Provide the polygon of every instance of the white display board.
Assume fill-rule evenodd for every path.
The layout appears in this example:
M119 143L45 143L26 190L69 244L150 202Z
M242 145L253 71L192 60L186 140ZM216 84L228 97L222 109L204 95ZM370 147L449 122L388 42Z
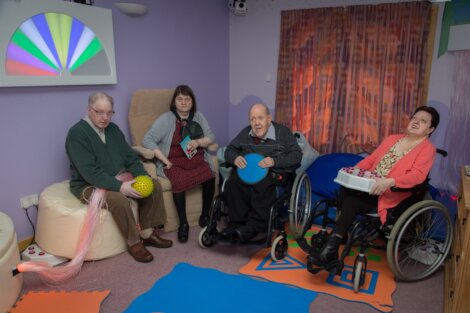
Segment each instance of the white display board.
M82 85L107 84L117 84L115 59L112 11L108 9L58 0L0 0L0 87L25 86Z

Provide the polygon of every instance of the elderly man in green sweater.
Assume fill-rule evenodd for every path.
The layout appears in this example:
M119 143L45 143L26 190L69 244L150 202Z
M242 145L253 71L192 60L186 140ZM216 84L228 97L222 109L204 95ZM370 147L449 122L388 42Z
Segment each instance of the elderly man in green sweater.
M94 188L102 188L106 190L106 203L121 233L127 241L130 253L135 260L141 262L149 262L153 260L153 256L144 246L153 246L159 248L169 248L173 243L157 235L156 228L164 223L165 213L161 185L154 179L155 189L149 197L144 198L132 186L134 180L124 182L117 179L117 175L125 170L135 177L141 175L148 175L136 154L128 144L123 134L117 125L111 122L113 114L113 98L105 93L99 92L89 96L87 115L77 123L69 130L66 140L66 151L70 161L71 176L70 185L71 192L84 203L90 197ZM137 200L139 207L139 221L135 220L128 198L133 198Z

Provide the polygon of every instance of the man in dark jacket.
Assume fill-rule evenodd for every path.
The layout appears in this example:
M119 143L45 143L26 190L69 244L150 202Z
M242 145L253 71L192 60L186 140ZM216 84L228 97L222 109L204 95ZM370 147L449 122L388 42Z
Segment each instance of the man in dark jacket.
M70 161L71 176L70 185L71 192L84 203L90 198L94 188L101 188L106 190L106 203L121 233L127 241L130 253L138 262L149 262L153 260L153 256L144 246L151 246L162 248L169 248L173 243L158 236L155 227L164 223L165 215L163 204L162 188L158 182L154 180L155 189L149 197L144 198L132 186L135 180L123 182L117 178L118 174L124 171L131 173L134 177L147 174L137 155L127 143L123 134L117 125L110 122L114 113L112 97L104 93L100 92L89 96L87 115L72 127L67 134L66 143L66 151ZM139 221L135 220L128 197L136 199L139 206Z
M264 169L268 169L267 175L261 180L253 184L243 181L236 170L231 174L224 187L229 213L229 226L221 233L226 236L236 235L242 243L253 238L260 232L266 231L268 223L270 209L276 198L276 186L285 185L288 175L294 175L296 168L301 164L302 153L295 137L288 128L280 124L273 122L267 106L263 104L254 104L251 108L249 114L250 126L245 127L231 142L225 151L225 160L239 169L244 169L248 165L245 156L250 153L260 154L262 158L257 165Z

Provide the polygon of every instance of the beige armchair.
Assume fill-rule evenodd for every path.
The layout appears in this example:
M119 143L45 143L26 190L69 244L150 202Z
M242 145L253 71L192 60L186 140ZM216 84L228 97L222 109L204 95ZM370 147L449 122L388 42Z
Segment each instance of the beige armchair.
M150 175L158 180L162 186L163 191L163 195L167 218L164 227L164 231L168 232L177 230L179 225L179 221L173 200L170 181L162 177L157 177L156 170L154 152L141 146L142 142L144 136L158 116L169 110L169 108L174 89L144 89L135 91L132 97L128 116L132 143L134 149L141 157L145 168ZM186 192L186 209L188 222L190 226L198 225L198 221L202 208L202 188L199 186ZM218 176L217 159L214 155L214 164L216 167L216 190L218 185ZM218 146L214 144L209 147L209 151L214 152L217 150Z

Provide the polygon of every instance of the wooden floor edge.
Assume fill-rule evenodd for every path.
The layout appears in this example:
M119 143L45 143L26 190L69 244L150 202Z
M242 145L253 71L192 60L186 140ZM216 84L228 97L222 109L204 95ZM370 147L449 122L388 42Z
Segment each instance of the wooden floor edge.
M21 252L25 250L30 244L32 244L33 237L32 236L18 242L19 251Z

